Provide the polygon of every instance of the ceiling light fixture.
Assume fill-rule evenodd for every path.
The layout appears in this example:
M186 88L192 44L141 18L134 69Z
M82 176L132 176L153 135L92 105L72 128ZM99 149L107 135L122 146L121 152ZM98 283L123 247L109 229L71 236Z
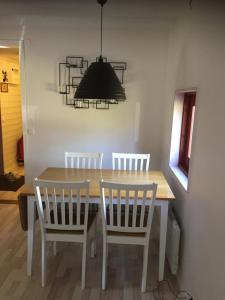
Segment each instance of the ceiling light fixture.
M102 57L102 34L103 12L103 7L107 0L96 0L101 6L101 20L100 41L101 39L100 48L100 56L89 66L76 90L74 97L76 102L80 102L80 106L88 102L96 104L105 104L105 108L109 108L109 104L118 104L118 102L126 100L125 92L111 64L106 59Z

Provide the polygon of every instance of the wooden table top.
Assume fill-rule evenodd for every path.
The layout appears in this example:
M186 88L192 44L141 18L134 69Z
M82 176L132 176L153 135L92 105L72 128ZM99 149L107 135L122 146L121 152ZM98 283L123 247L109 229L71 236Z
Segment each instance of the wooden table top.
M170 188L162 172L160 171L130 171L102 169L102 170L91 169L57 168L48 168L37 178L47 180L70 181L75 181L90 180L90 197L96 198L100 196L99 181L102 179L108 181L124 183L131 184L145 184L154 182L158 184L156 199L161 200L174 200L175 197ZM20 191L20 196L34 196L34 190L31 182L23 186Z

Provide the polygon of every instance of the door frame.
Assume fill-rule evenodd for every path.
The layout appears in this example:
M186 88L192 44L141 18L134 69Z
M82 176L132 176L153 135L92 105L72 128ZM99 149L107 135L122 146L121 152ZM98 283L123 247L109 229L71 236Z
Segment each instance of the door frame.
M4 163L3 150L3 146L2 131L2 122L1 117L2 119L1 112L1 95L0 97L0 175L4 175Z
M0 44L4 46L6 46L10 48L18 48L19 52L19 59L20 75L21 97L22 120L22 129L24 148L24 167L25 179L26 177L26 168L27 146L27 122L28 118L27 113L28 113L27 104L27 94L26 73L25 52L25 40L23 39L1 39L0 37ZM0 165L1 163L0 170L0 174L4 174L1 172L3 168L3 173L4 171L4 163L2 162L3 158L2 132L1 123L0 125ZM27 42L29 43L29 39Z

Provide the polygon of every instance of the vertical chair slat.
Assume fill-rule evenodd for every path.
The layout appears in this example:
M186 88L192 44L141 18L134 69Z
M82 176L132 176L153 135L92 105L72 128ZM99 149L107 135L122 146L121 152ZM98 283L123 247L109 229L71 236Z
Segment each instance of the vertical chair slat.
M82 163L82 168L85 168L85 158L84 157L81 159Z
M140 226L140 227L144 227L144 223L145 209L146 196L147 192L148 191L144 190L143 193L142 201L141 210Z
M64 189L62 189L61 198L62 196L61 207L61 211L62 225L65 225L65 200Z
M129 169L131 172L132 168L132 160L133 159L129 158Z
M121 191L119 190L117 190L117 226L121 227L119 226L121 226Z
M115 162L114 153L113 155L112 164L113 170L115 170Z
M57 226L58 224L58 218L57 203L57 199L56 190L54 187L53 192L53 204L54 218L54 222Z
M80 166L80 164L79 157L76 158L77 162L77 168L81 167Z
M51 224L50 213L49 199L48 194L48 189L46 186L44 189L44 195L45 209L46 213L47 223Z
M69 198L69 204L68 202L69 210L69 225L72 226L73 224L73 191L74 190L70 189Z
M118 158L118 169L121 170L121 158Z
M43 205L41 193L40 187L38 187L40 186L36 187L36 193L38 200L38 210L40 217L41 223L43 224L45 219Z
M126 158L123 159L124 165L123 170L126 170Z
M149 169L150 158L150 154L147 154L146 165L145 170L148 171Z
M129 211L129 192L130 191L126 190L126 197L125 202L126 200L125 205L125 227L128 227Z
M66 151L65 156L65 168L68 168L68 155Z
M74 166L74 159L75 158L71 157L70 164L71 168L75 167Z
M84 221L84 225L87 231L88 216L89 206L89 200L88 202L89 196L89 191L87 195L86 193L85 200L85 212Z
M88 166L87 166L89 170L91 167L91 158L89 156L88 161Z
M134 197L133 211L132 220L132 227L136 227L137 221L137 204L138 196L138 192L136 189Z
M40 188L40 195L42 206L44 204L45 206L44 202L45 204L45 196L44 187ZM43 216L45 223L47 221L46 216L46 210L44 206L43 207Z
M102 219L104 225L108 224L107 223L106 220L107 222L106 215L106 208L105 193L105 188L101 188L100 192L101 198L101 210L103 218ZM101 182L100 185L101 187Z
M154 209L152 211L151 207L153 204L154 206L154 199L156 198L156 194L157 186L154 182L153 186L153 190L150 192L152 192L151 199L152 202L150 207L149 205L149 207L150 213L148 215L147 222L151 228L151 226L153 217Z
M144 161L141 157L140 162L140 170L143 171L143 161Z
M113 190L111 189L109 189L109 204L110 218L110 224L112 227L114 222L113 221Z
M139 159L135 158L135 165L134 169L137 170L138 168L138 160Z
M79 188L77 191L77 219L76 217L77 222L76 225L80 225L80 220L81 206L81 198L80 200L81 196L81 191Z

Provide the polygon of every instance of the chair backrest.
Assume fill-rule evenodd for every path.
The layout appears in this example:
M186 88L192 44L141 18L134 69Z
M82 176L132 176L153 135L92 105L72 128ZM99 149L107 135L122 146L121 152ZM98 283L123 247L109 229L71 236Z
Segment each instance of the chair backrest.
M65 167L68 168L76 168L101 169L102 167L102 163L103 153L98 153L100 152L94 153L83 153L69 152L65 152Z
M153 216L155 197L156 199L157 184L154 183L150 184L128 184L107 182L102 180L100 183L101 197L101 209L103 224L103 231L131 232L135 233L139 232L150 234L151 225Z
M58 181L42 180L35 178L33 182L35 191L35 195L37 200L38 211L40 222L42 232L46 229L67 230L84 230L84 232L87 232L88 213L89 203L89 181L73 182L64 182Z
M149 169L150 158L150 154L143 154L123 153L112 153L112 162L113 170L117 169L120 170L143 170L148 171Z

